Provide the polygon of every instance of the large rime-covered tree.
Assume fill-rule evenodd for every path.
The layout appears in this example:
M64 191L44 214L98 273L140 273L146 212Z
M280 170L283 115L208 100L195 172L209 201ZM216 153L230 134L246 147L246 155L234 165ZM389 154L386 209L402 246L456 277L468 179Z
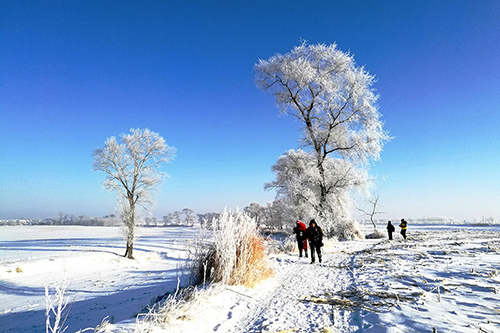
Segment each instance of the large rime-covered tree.
M303 126L301 141L307 151L299 152L308 166L309 176L299 176L298 183L302 182L301 177L306 177L308 186L302 188L311 192L307 199L301 198L305 205L314 211L316 216L326 223L333 223L347 213L342 199L351 188L361 185L360 180L344 183L336 180L359 178L360 170L372 159L378 159L384 143L390 138L382 127L381 115L378 110L377 101L378 97L372 87L375 78L362 67L356 66L352 55L338 50L336 44L328 45L323 44L311 45L304 43L285 54L277 54L266 60L260 60L256 66L256 83L264 91L275 96L277 105L282 112L298 119ZM296 191L290 188L289 192ZM277 173L279 168L275 166Z
M133 259L134 230L137 223L137 206L152 202L151 190L163 180L165 174L159 171L161 163L168 162L174 158L175 148L168 146L160 135L147 129L131 129L129 134L120 134L119 141L114 137L107 138L103 148L94 150L94 170L104 171L107 177L103 184L106 189L118 192L120 201L123 211L124 222L126 226L126 248L125 257Z

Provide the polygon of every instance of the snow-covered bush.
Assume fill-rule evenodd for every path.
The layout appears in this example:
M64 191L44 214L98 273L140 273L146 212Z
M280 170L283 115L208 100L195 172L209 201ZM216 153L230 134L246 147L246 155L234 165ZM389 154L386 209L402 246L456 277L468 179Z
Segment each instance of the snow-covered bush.
M337 235L341 239L351 240L354 239L364 239L365 237L362 231L361 226L357 220L351 219L342 219L335 225L335 229L334 234Z
M291 235L285 239L283 245L283 249L285 253L297 251L297 241L295 236L293 235Z
M270 276L272 272L267 261L266 250L263 244L263 239L259 236L255 220L240 211L233 212L225 210L220 216L212 221L212 230L211 230L213 242L208 245L206 241L198 241L198 247L195 253L194 267L193 272L199 283L206 282L219 282L223 284L232 285L240 284L251 287Z
M281 232L273 232L265 237L265 243L266 249L268 254L280 254L293 252L295 250L296 252L296 240L295 236L289 233Z
M377 230L378 231L374 231L374 232L364 236L366 237L364 238L369 239L379 239L386 238L386 234L382 232Z

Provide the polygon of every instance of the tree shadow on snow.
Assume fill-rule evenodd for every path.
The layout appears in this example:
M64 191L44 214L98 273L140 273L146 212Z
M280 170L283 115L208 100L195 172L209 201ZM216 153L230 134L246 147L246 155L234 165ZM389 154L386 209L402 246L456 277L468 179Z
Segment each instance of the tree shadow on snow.
M136 281L141 284L122 290L114 291L114 293L78 301L78 295L74 295L72 289L70 294L68 307L70 311L65 323L68 327L67 332L75 332L84 328L97 326L106 316L112 322L117 322L133 318L160 297L175 290L177 286L177 275L178 269L173 269L166 271L139 271L134 273L150 276L146 281ZM0 315L0 332L6 332L45 332L45 309L31 311L13 312ZM40 297L45 293L44 288L17 287L2 283L0 287L0 292L16 293L17 295L34 296L40 296L39 304L45 303L45 299ZM179 276L181 287L187 284L187 276ZM168 276L162 278L153 276L161 274Z

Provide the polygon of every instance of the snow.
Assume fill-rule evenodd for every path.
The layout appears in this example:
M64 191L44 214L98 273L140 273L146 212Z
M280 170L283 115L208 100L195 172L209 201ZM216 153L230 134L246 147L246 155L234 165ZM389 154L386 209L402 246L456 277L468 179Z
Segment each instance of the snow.
M69 281L68 291L71 307L67 320L68 332L73 332L88 327L95 327L107 316L114 322L128 319L136 315L158 297L175 289L178 276L184 284L187 276L183 276L180 266L186 259L186 247L198 232L192 228L139 228L134 253L136 260L131 260L121 257L126 249L121 228L103 227L54 226L19 226L17 227L1 227L0 232L0 332L45 332L45 284L52 288L65 280ZM22 270L19 274L16 269Z
M190 305L187 315L169 323L169 327L157 327L154 332L430 332L500 332L500 226L410 226L406 242L397 234L395 240L377 239L327 243L322 264L310 264L307 258L299 258L297 253L271 255L270 259L275 271L274 276L252 289L236 286L214 286L200 293ZM107 332L134 332L137 326L132 318L157 296L176 288L179 266L186 258L186 246L195 236L197 230L189 228L144 228L136 242L137 261L120 258L124 248L118 228L60 227L5 227L0 230L0 332L43 331L44 319L43 285L47 281L57 281L64 274L70 282L71 297L75 300L68 319L69 332L98 324L106 316L113 317L114 325L110 325ZM22 267L23 273L15 273L15 267Z

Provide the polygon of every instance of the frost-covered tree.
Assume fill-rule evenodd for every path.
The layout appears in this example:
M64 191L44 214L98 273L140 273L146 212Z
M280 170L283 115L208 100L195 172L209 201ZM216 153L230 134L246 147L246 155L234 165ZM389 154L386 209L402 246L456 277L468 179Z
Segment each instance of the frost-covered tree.
M376 221L375 223L374 217L379 214L385 214L384 212L380 211L377 210L377 209L379 205L380 196L378 192L373 194L371 198L366 199L365 202L369 207L368 209L358 208L359 211L370 218L370 220L374 228L374 232L378 231L377 230Z
M305 42L285 54L277 54L267 60L260 60L256 66L256 83L262 90L276 96L276 102L281 112L288 114L299 120L303 127L302 143L311 153L304 162L316 170L307 177L311 183L307 188L317 196L310 204L314 209L318 217L324 221L341 218L341 216L332 216L327 213L337 209L330 206L341 203L343 199L332 200L331 190L332 182L332 173L341 172L333 178L342 179L346 171L357 173L356 168L362 167L371 159L378 159L384 143L389 139L388 134L382 129L382 123L376 102L378 98L372 87L375 78L362 67L356 66L353 56L337 49L336 44L328 45L323 44L309 45Z
M367 174L363 168L353 168L350 162L342 159L327 158L324 162L324 176L321 177L314 154L300 150L290 150L279 158L277 162L272 168L276 175L276 180L265 185L266 189L275 189L277 193L277 198L287 203L288 209L298 219L312 218L320 214L324 219L323 224L326 231L330 233L334 228L334 222L340 219L349 218L348 210L350 201L348 190L365 186ZM321 180L326 188L322 203L321 188L319 184Z
M252 203L248 206L243 209L244 213L255 220L257 223L257 225L260 225L264 219L264 214L265 207L264 207L259 204L254 202L255 203Z
M209 212L207 213L201 214L197 214L198 221L199 221L201 226L207 228L211 228L212 224L212 222L214 219L218 219L220 217L220 213Z
M168 146L160 135L147 129L131 129L129 134L121 134L118 141L114 136L107 139L103 148L94 150L94 170L104 171L107 177L103 184L106 189L118 192L119 198L123 211L124 222L126 226L126 248L125 257L133 258L134 229L137 223L137 206L152 203L151 191L163 180L165 174L159 171L161 163L168 162L174 158L175 148Z
M264 211L267 225L277 230L283 229L287 226L295 226L295 221L298 219L302 219L302 215L296 211L296 207L289 204L288 200L279 198L270 203L266 206Z
M179 224L178 220L176 219L176 215L172 212L170 213L169 213L165 216L163 216L164 226L171 225Z
M184 215L184 224L188 226L192 226L197 222L197 218L195 213L194 210L193 210L189 208L185 208L181 211Z

